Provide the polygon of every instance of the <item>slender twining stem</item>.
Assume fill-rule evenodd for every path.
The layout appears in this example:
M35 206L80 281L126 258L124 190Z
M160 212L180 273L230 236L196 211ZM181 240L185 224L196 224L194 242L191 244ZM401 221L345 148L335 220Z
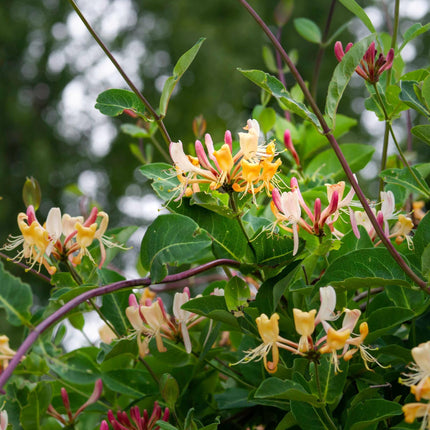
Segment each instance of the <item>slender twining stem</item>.
M315 377L319 399L318 399L321 404L320 410L321 410L324 417L329 428L333 429L337 428L335 424L333 422L326 409L326 407L324 403L325 402L323 396L322 392L320 379L319 374L318 363L314 361Z
M417 276L404 260L384 233L371 209L363 192L354 177L353 173L328 125L306 85L302 77L291 60L289 56L265 23L248 3L246 0L238 0L248 11L265 33L290 69L302 91L311 108L318 120L322 128L324 136L326 137L334 151L351 185L352 186L377 234L391 255L399 266L406 274L411 279L424 291L430 295L430 288L427 283Z
M381 158L381 163L380 172L381 172L385 170L387 165L388 149L389 139L389 127L386 121L385 126L383 142L383 146ZM382 177L381 176L379 183L379 197L384 190L385 183Z
M153 107L134 84L122 68L113 55L86 19L77 5L74 0L68 0L71 5L89 32L113 64L130 88L142 102L157 124L162 135L167 144L170 144L171 140L167 130L164 125L162 117L158 115Z
M155 373L149 365L144 358L140 357L139 356L139 361L143 364L146 369L147 369L151 376L158 385L159 385L160 381L156 374Z
M311 85L311 93L314 99L317 100L317 90L319 78L320 71L324 54L326 47L326 41L327 41L334 12L335 5L337 0L332 0L329 11L323 35L320 44L316 59L315 64L314 72Z
M87 291L76 297L71 300L49 316L37 326L34 329L27 337L21 345L12 359L9 363L8 367L4 369L0 375L0 392L25 354L41 334L64 317L67 313L88 300L123 289L146 286L153 284L174 282L191 277L218 266L225 265L236 267L240 266L240 262L230 259L219 259L210 262L177 274L169 275L159 282L153 283L149 277L130 280L123 280Z

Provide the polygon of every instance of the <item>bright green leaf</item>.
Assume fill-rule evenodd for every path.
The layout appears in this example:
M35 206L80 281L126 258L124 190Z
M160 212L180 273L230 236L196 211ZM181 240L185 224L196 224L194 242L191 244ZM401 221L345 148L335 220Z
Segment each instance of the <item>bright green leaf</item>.
M430 76L429 76L423 81L422 90L422 97L423 97L426 104L427 108L430 108Z
M332 178L334 182L345 179L346 177L345 173L333 149L330 148L314 157L308 164L305 171L308 175L312 175L316 172L324 176ZM375 150L373 146L362 144L342 144L340 147L353 172L356 172L364 168L371 159Z
M136 125L132 124L122 124L120 128L121 128L121 131L135 138L146 138L150 137L150 133L145 129Z
M99 110L102 114L113 117L117 116L123 113L124 110L130 110L140 115L143 115L145 111L145 106L141 100L132 92L124 89L109 89L99 94L95 108Z
M263 108L255 118L259 123L262 131L264 133L268 133L273 127L276 121L276 113L274 109L269 107L270 108Z
M31 317L30 309L33 303L31 290L30 286L11 274L5 270L2 262L0 262L0 307L5 310L7 319L9 323L15 326L26 325L30 325L29 321Z
M173 76L169 77L165 83L162 92L160 99L160 104L159 106L160 114L163 118L165 116L170 98L176 85L179 81L182 76L191 64L198 52L205 38L200 38L196 44L182 55L179 59L174 68L173 72Z
M22 408L20 415L20 423L22 426L23 430L37 430L41 429L41 421L46 415L46 411L51 401L52 393L51 386L45 382L40 382L30 393L27 402Z
M321 131L321 126L315 114L310 111L304 104L293 99L282 83L276 78L262 71L256 70L244 70L238 69L244 76L274 96L279 102L284 109L289 110L302 118L311 122L317 129Z
M358 18L361 20L371 33L376 33L376 31L370 19L363 9L361 8L355 0L340 0L344 7L348 9L351 12Z
M430 22L423 26L420 23L416 23L407 29L403 36L403 40L402 44L399 49L399 52L401 52L408 42L409 42L420 35L424 33L430 29Z
M140 173L147 178L153 181L151 185L158 196L164 201L168 201L180 195L178 189L179 183L172 165L165 163L152 163L144 166L140 167Z
M296 18L293 22L296 30L304 39L308 41L313 43L320 44L322 39L321 31L317 25L313 21L306 18Z
M176 266L182 264L193 263L200 258L207 255L212 243L206 232L200 229L199 225L189 218L185 216L177 214L169 214L165 215L160 215L148 228L142 240L140 255L142 266L151 272L151 278L153 282L159 282L168 274L167 265L172 265Z
M380 175L383 180L387 183L395 184L404 187L409 191L416 192L420 195L425 195L430 196L430 189L426 183L424 179L416 167L409 167L414 172L415 178L410 172L409 168L405 167L406 168L400 169L395 168L382 171Z
M332 121L334 126L337 109L344 92L351 78L369 46L374 36L369 36L354 44L351 48L345 55L340 63L336 67L329 84L325 108L326 113Z

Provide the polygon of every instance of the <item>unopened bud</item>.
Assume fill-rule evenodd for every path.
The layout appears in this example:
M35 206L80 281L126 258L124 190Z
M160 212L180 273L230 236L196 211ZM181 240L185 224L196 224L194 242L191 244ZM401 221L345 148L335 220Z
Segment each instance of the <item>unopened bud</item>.
M160 381L160 391L164 400L169 408L173 409L179 396L179 388L178 384L176 380L172 375L166 373L161 376Z
M203 115L198 115L200 116L195 117L193 121L192 126L193 132L196 138L199 139L203 136L206 130L206 121Z
M27 177L23 187L23 191L22 194L24 203L26 207L32 205L36 211L39 208L41 200L41 191L40 186L37 180L33 177Z

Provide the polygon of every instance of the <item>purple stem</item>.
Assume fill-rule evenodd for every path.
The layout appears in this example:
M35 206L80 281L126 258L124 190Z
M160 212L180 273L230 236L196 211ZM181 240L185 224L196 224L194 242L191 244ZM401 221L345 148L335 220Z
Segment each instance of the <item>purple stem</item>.
M384 233L371 209L363 192L354 177L353 173L338 144L309 90L300 74L284 49L265 23L250 5L244 0L238 0L248 11L265 33L290 69L300 87L312 110L316 116L323 130L323 134L325 135L333 149L350 183L357 195L376 232L387 249L399 266L411 280L413 280L425 293L430 294L430 288L407 264Z
M70 311L82 303L92 298L108 294L123 289L141 286L148 286L152 284L150 277L131 280L125 280L106 285L86 292L76 297L64 305L43 321L30 333L21 345L7 367L0 375L0 393L5 394L3 387L25 354L41 334L55 323L60 320ZM179 281L196 275L210 269L221 265L236 266L241 265L238 261L227 259L218 259L189 270L176 274L166 276L163 280L157 283L169 283Z

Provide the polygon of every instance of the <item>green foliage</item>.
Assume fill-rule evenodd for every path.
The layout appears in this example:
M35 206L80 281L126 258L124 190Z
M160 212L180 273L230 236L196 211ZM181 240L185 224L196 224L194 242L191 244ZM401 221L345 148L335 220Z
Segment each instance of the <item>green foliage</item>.
M145 106L141 100L131 91L119 89L112 89L102 92L97 98L97 102L95 106L102 114L113 117L120 115L126 110L129 110L139 115L144 115L145 110Z

